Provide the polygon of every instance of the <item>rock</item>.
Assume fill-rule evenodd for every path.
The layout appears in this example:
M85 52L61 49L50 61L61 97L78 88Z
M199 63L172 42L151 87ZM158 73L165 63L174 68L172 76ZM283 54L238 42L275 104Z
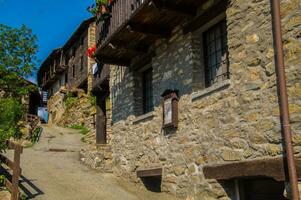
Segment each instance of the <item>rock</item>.
M178 176L184 174L184 173L186 169L186 167L182 165L178 165L178 166L173 167L173 172L176 173L174 174Z
M224 149L225 150L222 150L221 156L224 161L237 161L242 159L242 157L241 152L236 151L232 150L228 150Z
M259 40L259 38L257 34L251 34L253 35L248 35L246 38L246 42L249 43L253 44L258 42Z

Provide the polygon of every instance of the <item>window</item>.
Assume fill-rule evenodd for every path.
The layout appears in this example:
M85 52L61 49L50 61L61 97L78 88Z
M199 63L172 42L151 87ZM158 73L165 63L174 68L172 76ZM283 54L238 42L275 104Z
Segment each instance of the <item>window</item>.
M73 64L72 69L72 75L74 79L76 75L75 69L75 66Z
M65 58L65 66L67 66L69 62L69 54L67 54Z
M152 82L152 68L149 69L143 72L143 106L143 112L144 114L149 112L153 111L153 99Z
M84 68L84 63L83 56L81 56L80 59L80 70L82 71Z
M76 51L74 46L71 51L72 58L73 56L74 58L75 54Z
M82 37L81 40L80 45L83 46L84 44L84 39L86 38Z
M65 76L65 85L67 85L68 81L68 73L66 73Z
M283 196L283 194L285 187L284 182L278 182L273 179L263 178L258 178L256 179L251 179L239 180L235 182L236 199L245 200L283 200L287 199Z
M226 20L223 20L209 29L203 33L204 54L205 68L205 87L209 87L215 83L220 82L229 78L229 67L228 58L227 35L227 29Z

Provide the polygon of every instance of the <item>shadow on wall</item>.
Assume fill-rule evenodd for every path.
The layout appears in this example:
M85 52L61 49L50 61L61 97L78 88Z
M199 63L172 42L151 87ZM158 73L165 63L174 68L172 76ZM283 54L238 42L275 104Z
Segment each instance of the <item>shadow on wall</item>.
M141 179L146 189L153 192L159 192L157 193L161 192L161 188L162 176L153 176L149 177L142 177Z

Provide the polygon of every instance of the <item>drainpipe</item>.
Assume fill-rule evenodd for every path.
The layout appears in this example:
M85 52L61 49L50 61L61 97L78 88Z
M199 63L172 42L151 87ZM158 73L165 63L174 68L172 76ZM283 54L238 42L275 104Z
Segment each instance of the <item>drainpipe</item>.
M289 178L291 189L292 200L300 200L298 188L298 182L295 162L293 149L292 142L292 138L290 125L289 114L288 100L286 82L284 61L283 48L281 28L280 4L280 0L271 0L272 5L273 27L275 57L276 72L277 76L279 97L280 103L279 103L281 122L284 139L285 146L286 158L288 169Z

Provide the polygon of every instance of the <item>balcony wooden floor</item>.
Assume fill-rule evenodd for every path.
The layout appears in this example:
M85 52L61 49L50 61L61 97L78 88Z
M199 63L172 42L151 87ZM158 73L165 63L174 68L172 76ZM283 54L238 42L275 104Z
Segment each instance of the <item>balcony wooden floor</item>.
M134 68L141 66L148 62L155 53L150 50L150 46L158 39L163 38L167 38L171 36L171 32L175 27L184 23L188 19L192 19L196 16L197 8L205 1L203 0L138 0L116 0L113 6L111 18L99 24L98 31L102 37L98 36L98 48L96 54L98 61L103 63L127 66L130 66Z

